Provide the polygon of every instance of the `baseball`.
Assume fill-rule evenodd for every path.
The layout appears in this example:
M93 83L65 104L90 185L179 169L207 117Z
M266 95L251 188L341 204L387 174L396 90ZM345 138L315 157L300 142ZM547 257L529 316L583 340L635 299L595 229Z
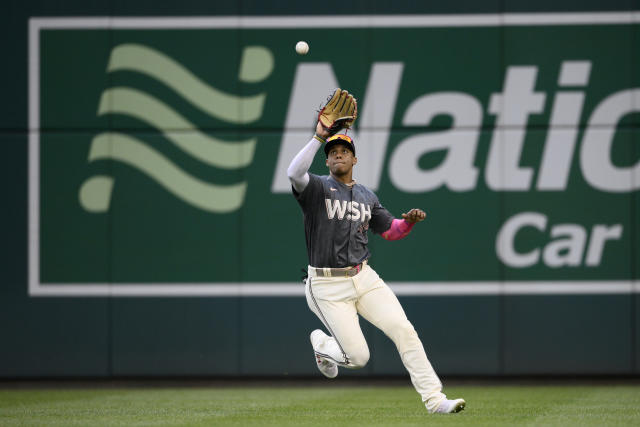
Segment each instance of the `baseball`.
M304 55L308 53L309 49L309 45L304 41L300 41L296 44L295 48L296 52L301 55Z

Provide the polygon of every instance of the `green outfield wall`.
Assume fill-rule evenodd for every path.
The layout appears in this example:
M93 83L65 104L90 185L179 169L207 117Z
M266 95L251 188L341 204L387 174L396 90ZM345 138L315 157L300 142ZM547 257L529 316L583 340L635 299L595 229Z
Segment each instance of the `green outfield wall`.
M258 2L111 2L52 4L45 2L14 3L0 19L4 50L0 120L3 241L0 260L0 377L316 375L307 334L321 324L307 308L300 276L307 263L301 212L291 193L285 170L293 156L312 136L317 110L335 86L348 89L359 100L359 117L351 134L358 150L355 179L376 191L383 205L396 215L418 206L429 215L405 240L390 242L371 236L372 266L397 293L439 374L448 375L640 374L639 258L640 228L640 4L636 1L596 2L458 2L433 6L383 2L305 6L292 2L268 6ZM346 375L394 375L405 373L392 342L363 320L372 356L367 368ZM293 50L298 39L308 41L311 51L302 57ZM328 172L320 152L311 169L316 174ZM324 13L336 6L345 13L331 18Z

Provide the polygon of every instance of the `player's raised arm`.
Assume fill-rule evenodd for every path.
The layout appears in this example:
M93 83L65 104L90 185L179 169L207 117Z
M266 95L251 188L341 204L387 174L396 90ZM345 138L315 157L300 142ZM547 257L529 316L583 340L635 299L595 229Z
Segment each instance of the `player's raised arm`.
M426 213L420 209L412 209L408 212L402 214L402 220L398 219L394 219L391 224L390 228L381 235L385 240L398 240L407 236L410 232L415 224L422 221L426 218Z
M317 151L324 142L324 139L316 134L297 154L293 159L287 170L288 177L295 191L299 193L303 192L309 182L309 177L308 172Z
M328 99L326 104L319 112L315 135L313 137L294 158L287 169L287 174L292 185L296 192L300 193L304 191L309 182L309 178L308 171L319 148L327 139L341 129L351 127L357 116L357 102L354 97L346 91L338 88L334 92Z

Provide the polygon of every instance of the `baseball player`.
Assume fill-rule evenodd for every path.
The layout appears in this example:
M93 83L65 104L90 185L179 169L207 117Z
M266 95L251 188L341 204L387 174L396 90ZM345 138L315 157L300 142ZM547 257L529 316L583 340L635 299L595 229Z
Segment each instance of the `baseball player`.
M393 340L414 386L430 413L455 413L464 409L466 402L462 399L450 400L441 392L442 386L427 357L421 341L394 294L368 263L370 253L367 246L369 229L387 240L398 240L408 235L415 224L425 219L426 213L419 209L412 209L397 219L381 205L374 193L352 179L353 168L357 163L355 144L349 136L335 133L341 129L351 127L357 116L357 103L354 97L345 90L337 89L320 112L315 135L293 159L288 170L294 196L302 208L309 263L305 291L309 307L323 323L330 335L318 329L311 333L310 338L319 371L329 378L336 378L339 367L355 369L364 367L369 359L369 349L359 325L358 313ZM307 172L317 151L323 145L330 175L318 176Z

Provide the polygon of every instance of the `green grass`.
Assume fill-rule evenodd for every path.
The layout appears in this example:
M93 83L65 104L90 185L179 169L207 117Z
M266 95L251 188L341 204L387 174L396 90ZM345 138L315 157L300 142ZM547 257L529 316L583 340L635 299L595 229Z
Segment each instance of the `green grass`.
M113 388L0 390L0 426L27 425L70 426L86 425L99 426L166 426L170 425L209 426L216 425L244 426L259 425L284 426L338 426L485 425L489 426L512 425L578 425L583 426L640 425L640 386L627 385L531 386L500 385L494 386L450 386L445 390L450 398L464 397L468 407L459 414L428 415L412 386L318 386L307 387L221 387Z

